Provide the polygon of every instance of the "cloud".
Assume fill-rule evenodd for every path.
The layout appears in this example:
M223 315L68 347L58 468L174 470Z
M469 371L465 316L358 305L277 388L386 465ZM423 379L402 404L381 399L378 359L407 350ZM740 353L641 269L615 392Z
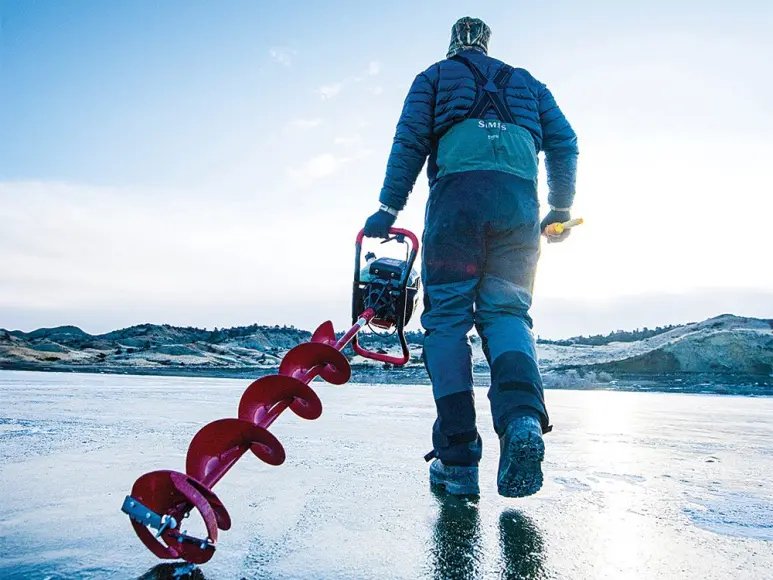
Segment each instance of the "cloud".
M339 328L348 326L347 307L351 289L351 235L370 207L371 198L349 196L343 187L336 204L320 197L317 191L295 192L273 187L258 188L249 196L230 196L220 188L192 195L190 190L103 187L27 182L0 182L0 327L32 328L69 323L101 331L142 322L224 326L258 323L293 324L309 329L330 316ZM669 226L656 221L658 232L648 231L651 215L630 227L635 234L621 241L618 219L602 213L601 205L617 203L603 198L586 207L594 218L563 245L544 249L535 296L535 333L552 338L699 320L725 312L769 318L773 301L773 270L760 266L770 242L766 228L753 229L742 218L725 219L727 185L720 180L721 199L702 198L702 204L718 203L713 220L697 220L723 228L697 232L683 226L696 211L694 199L684 196L687 210L671 206L686 235L695 236L702 248L681 250L681 244L657 240ZM300 180L352 180L358 162L369 151L341 151L314 156L296 170ZM629 262L646 277L662 282L659 288L620 287L615 280L635 275L624 266ZM416 199L401 215L402 226L420 232L424 211ZM626 220L642 207L638 200L657 189L646 184L623 203ZM762 147L749 167L760 167L749 183L761 183L771 154ZM610 177L610 196L616 193L630 167L624 166ZM640 238L657 260L647 263L630 244ZM308 279L327 280L309 298ZM763 215L770 214L769 196L755 202ZM596 277L614 291L610 294L597 294ZM318 236L320 224L344 224ZM604 192L590 176L586 191ZM664 263L672 254L678 262L679 270ZM605 153L598 159L620 164ZM653 212L665 206L658 197ZM613 246L623 246L624 254L615 253ZM699 151L698 162L711 158ZM730 176L745 191L743 180ZM694 189L707 192L702 181ZM679 183L676 191L692 191ZM600 246L589 243L595 234ZM669 191L671 203L679 196ZM696 180L694 171L684 179Z
M307 173L310 177L317 178L332 174L345 162L344 159L336 158L333 154L327 153L315 157L309 160L305 167Z
M274 46L269 49L269 54L271 58L280 64L286 66L290 66L294 57L298 52L287 47L278 46Z
M313 157L300 167L290 168L288 173L292 181L299 186L307 186L318 180L332 175L338 172L345 166L353 161L364 159L371 154L371 150L362 150L353 155L347 156L338 156L332 153L326 153Z
M299 118L293 120L289 122L289 126L293 129L300 130L307 130L312 129L318 127L323 124L323 120L318 118L314 119L307 119Z
M377 96L383 93L383 87L379 86L374 87L370 88L370 92L375 96Z
M335 138L333 142L337 145L348 146L353 146L361 143L361 137L358 133L354 135L349 137L341 136Z
M352 230L359 226L360 212L356 206L318 203L314 193L288 195L287 190L256 191L249 197L232 197L219 190L193 196L189 190L102 187L40 182L0 182L0 326L25 329L62 324L85 325L87 329L103 331L144 322L223 326L263 323L316 325L327 317L337 317L339 327L346 325L350 293ZM310 172L324 173L335 169L341 160L322 157L309 164ZM353 224L349 227L333 228L322 237L315 235L320 223ZM308 279L331 279L309 298Z
M348 77L342 81L326 84L314 90L323 100L330 99L338 95L347 85L360 83L364 81L366 77L378 75L381 69L380 61L370 61L363 74ZM373 94L380 94L382 91L381 86L374 89L370 89Z
M333 174L339 170L348 160L342 157L337 157L331 153L326 153L314 157L310 159L302 166L298 168L290 168L288 172L291 179L296 185L307 186L319 179Z
M336 96L340 93L344 86L346 82L336 82L338 83L333 83L319 87L315 92L324 100L330 99Z

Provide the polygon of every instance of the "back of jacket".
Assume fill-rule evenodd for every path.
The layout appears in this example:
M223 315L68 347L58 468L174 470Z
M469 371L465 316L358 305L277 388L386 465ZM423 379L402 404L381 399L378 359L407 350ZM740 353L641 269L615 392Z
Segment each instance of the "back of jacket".
M416 77L405 101L387 166L387 171L380 202L397 209L403 208L425 161L429 157L427 173L431 186L444 175L464 171L487 170L500 171L537 182L538 152L545 151L548 174L549 202L554 207L570 207L573 201L576 163L578 152L576 135L547 88L523 69L515 69L500 94L512 116L513 123L501 122L492 106L477 118L468 117L482 88L476 81L474 73L465 63L452 59L446 59L431 66ZM502 66L502 62L476 50L467 50L460 53L488 79L493 79Z

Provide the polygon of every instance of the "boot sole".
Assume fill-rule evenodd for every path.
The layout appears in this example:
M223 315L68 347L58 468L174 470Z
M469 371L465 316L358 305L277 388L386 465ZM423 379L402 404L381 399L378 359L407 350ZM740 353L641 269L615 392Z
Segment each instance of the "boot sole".
M498 481L498 493L505 497L517 498L529 496L538 492L543 484L543 475L540 463L544 460L545 449L543 440L539 437L530 432L520 434L516 433L509 441L505 449L501 451Z

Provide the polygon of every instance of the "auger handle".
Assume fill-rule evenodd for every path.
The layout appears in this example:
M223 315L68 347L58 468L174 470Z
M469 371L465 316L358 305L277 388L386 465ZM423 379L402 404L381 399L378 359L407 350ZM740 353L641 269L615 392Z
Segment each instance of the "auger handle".
M411 250L415 252L419 245L419 241L417 236L409 230L401 228L390 228L389 235L402 235L411 240L412 246ZM361 244L365 236L364 229L362 229L358 234L356 240L356 244L359 245Z

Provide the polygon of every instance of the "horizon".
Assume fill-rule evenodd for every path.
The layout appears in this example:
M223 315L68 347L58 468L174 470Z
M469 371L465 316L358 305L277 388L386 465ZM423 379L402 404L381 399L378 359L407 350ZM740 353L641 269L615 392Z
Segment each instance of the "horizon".
M216 326L211 328L188 325L179 325L163 323L144 322L122 327L114 328L105 332L91 332L75 324L64 324L59 326L34 328L27 331L19 329L0 327L0 331L12 333L20 332L26 334L41 331L50 331L65 328L73 328L81 331L91 336L100 336L139 327L150 326L198 330L209 332L247 328L251 326L270 329L275 328L282 329L286 328L304 332L313 333L315 328L298 327L291 324L262 324L258 322L247 324L224 327ZM773 318L744 317L731 313L723 313L701 320L692 320L681 323L675 323L650 327L646 326L633 328L619 328L608 332L594 333L561 337L548 337L535 334L537 340L559 341L568 339L598 336L607 336L622 332L633 332L657 330L663 328L675 328L698 324L722 317L747 318L773 322ZM343 334L349 327L335 328L337 334ZM410 328L405 332L423 332L422 328ZM469 335L477 335L474 329Z
M567 0L517 7L505 2L451 2L432 7L400 1L376 7L341 1L336 11L292 1L269 10L242 0L207 6L180 2L107 4L96 1L34 3L10 0L0 7L0 127L0 327L29 330L72 324L94 335L143 323L217 328L250 325L252 320L312 329L329 318L339 330L348 326L354 236L378 205L378 195L402 102L414 76L445 55L451 24L465 14L481 17L492 27L490 55L525 68L550 88L579 136L580 154L574 215L587 221L563 245L543 245L532 311L535 335L556 339L704 320L725 313L760 318L773 318L773 271L761 262L773 248L765 227L753 227L756 218L773 212L765 166L773 154L773 79L765 73L772 50L773 5L759 0L738 2L728 9L691 0L626 6L607 0L583 8ZM421 232L428 185L423 171L396 225ZM394 26L408 14L423 32L395 39ZM547 187L541 163L540 196L545 214ZM418 329L418 312L408 329Z

